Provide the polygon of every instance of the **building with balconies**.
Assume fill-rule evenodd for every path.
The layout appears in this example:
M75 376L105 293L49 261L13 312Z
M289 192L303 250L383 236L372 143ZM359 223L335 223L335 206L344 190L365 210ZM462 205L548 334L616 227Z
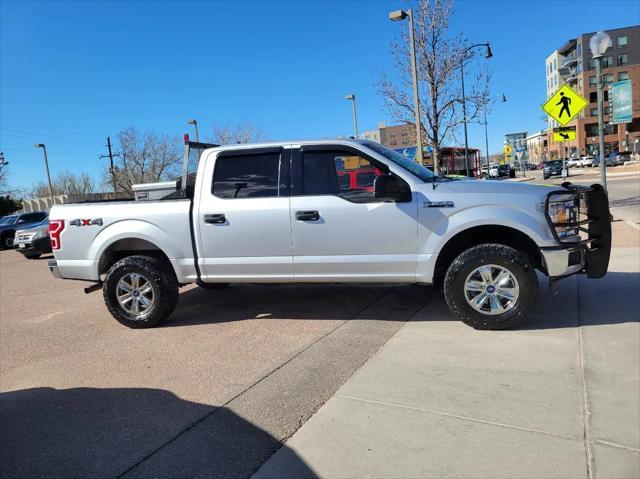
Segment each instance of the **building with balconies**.
M602 80L604 84L603 94L604 98L603 107L605 127L605 154L614 151L630 151L635 140L640 138L640 26L634 26L605 31L611 37L611 45L602 59ZM567 156L572 157L596 154L598 149L597 98L597 79L595 73L595 63L589 47L589 40L596 32L580 35L570 40L549 55L545 61L547 98L551 96L566 82L590 103L568 126L576 126L576 140L565 143ZM632 123L610 124L611 116L611 108L609 90L611 83L623 80L631 80L633 101L632 108ZM550 159L562 157L562 144L554 142L552 128L560 125L549 119L548 144Z

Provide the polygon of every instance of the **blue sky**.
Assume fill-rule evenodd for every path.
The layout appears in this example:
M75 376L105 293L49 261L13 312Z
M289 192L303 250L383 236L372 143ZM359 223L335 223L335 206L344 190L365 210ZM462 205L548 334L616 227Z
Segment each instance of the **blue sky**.
M357 94L359 130L374 129L379 121L389 121L375 86L381 72L393 70L389 44L402 28L386 19L389 11L406 5L405 1L163 2L45 2L2 0L0 4L0 148L9 164L11 186L26 187L45 178L41 153L32 146L37 142L47 143L52 174L66 170L85 171L98 178L106 163L98 155L106 153L106 137L128 126L178 135L191 131L185 120L196 117L203 137L214 123L252 122L269 139L313 138L352 134L351 105L343 98L348 92ZM488 1L458 0L451 28L474 42L490 41L495 56L488 61L493 75L492 94L505 94L509 102L497 104L489 121L490 152L500 150L505 132L542 130L540 105L545 99L545 56L576 34L640 24L638 1ZM484 148L484 128L478 125L470 125L470 145ZM486 60L481 58L468 65L469 75Z

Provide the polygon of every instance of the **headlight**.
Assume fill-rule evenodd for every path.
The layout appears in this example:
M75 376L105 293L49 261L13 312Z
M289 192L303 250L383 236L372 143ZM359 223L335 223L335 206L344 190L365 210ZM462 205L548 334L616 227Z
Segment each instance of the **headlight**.
M556 201L550 201L548 205L548 211L549 217L552 223L557 224L575 223L577 221L579 212L579 206L576 198ZM558 237L566 237L579 234L576 226L569 227L565 226L554 226Z
M34 233L31 239L33 240L41 238L45 236L45 233L42 231L36 231L38 232Z

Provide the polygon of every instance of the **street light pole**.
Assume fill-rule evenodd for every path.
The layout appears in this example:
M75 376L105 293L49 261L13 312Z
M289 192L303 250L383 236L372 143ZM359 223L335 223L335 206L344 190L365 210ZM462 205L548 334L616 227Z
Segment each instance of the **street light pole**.
M470 171L468 159L468 133L467 126L466 105L466 101L464 85L464 60L462 60L460 65L461 71L462 97L463 117L465 146L464 155L466 175L468 178L470 175Z
M356 110L356 98L354 94L350 94L345 96L345 99L353 101L352 102L353 119L354 127L355 139L357 142L358 138L357 117Z
M489 150L488 135L488 131L487 110L488 106L489 105L485 104L484 113L485 136L486 158L486 163L487 171L489 168ZM488 170L487 173L488 175Z
M194 125L195 131L195 139L196 143L199 143L199 138L198 131L197 120L193 119L187 121L187 124L191 124Z
M611 39L605 32L599 32L590 38L590 49L595 60L596 66L597 92L598 125L599 141L600 170L601 184L605 190L607 190L606 175L606 164L604 147L604 133L603 110L602 76L601 59L609 46Z
M423 165L423 154L422 133L420 109L419 93L417 69L417 61L415 47L413 13L411 8L406 11L400 10L389 13L389 19L393 21L397 21L409 18L410 47L412 68L414 105L415 115L416 137L416 160L419 164ZM438 175L438 167L436 159L437 153L434 152L434 173Z
M468 159L468 131L467 127L466 104L466 99L464 87L464 57L468 51L474 48L482 46L486 47L486 51L485 58L491 58L493 55L489 43L476 44L472 45L466 48L464 52L460 61L462 92L463 119L465 143L465 157L464 155L465 163L466 175L470 177L470 171Z
M37 148L42 148L44 157L45 167L47 175L52 206L54 205L54 195L52 185L49 168L47 155L46 148L45 144L35 144L34 146Z

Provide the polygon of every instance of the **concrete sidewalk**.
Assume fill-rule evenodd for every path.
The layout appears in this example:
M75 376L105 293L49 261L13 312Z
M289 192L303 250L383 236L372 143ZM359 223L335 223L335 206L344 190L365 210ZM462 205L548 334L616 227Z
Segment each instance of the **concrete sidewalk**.
M408 323L325 404L254 476L259 478L340 477L427 477L520 478L543 477L572 478L640 478L640 332L637 313L640 309L640 248L615 246L608 276L598 281L575 276L562 282L559 296L550 296L543 280L535 319L525 330L489 332L476 331L453 319L442 299L435 300Z

